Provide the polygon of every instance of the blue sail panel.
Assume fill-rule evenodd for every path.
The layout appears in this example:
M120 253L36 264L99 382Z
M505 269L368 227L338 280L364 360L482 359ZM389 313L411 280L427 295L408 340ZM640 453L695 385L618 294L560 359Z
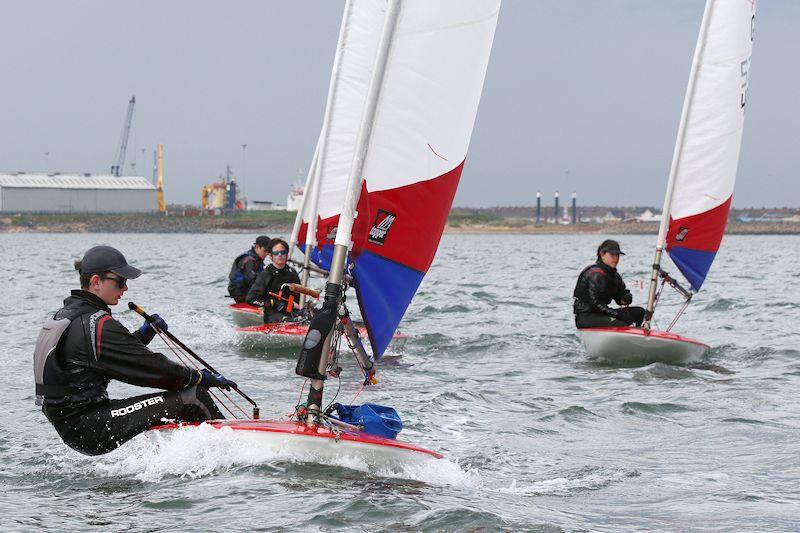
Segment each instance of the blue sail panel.
M323 245L321 250L316 247L312 249L310 260L320 268L329 271L333 254L333 245ZM306 244L302 243L297 246L305 253Z
M699 291L715 258L716 252L705 251L673 246L669 251L670 257L689 282L692 288L695 292Z
M381 357L391 341L396 330L423 278L424 273L379 256L368 251L363 251L358 257L354 271L354 281L362 316L366 324L374 355L377 359Z

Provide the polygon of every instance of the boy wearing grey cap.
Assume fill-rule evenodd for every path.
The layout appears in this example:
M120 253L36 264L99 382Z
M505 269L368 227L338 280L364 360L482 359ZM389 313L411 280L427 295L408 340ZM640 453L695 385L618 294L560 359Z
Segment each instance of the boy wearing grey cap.
M81 261L76 262L81 287L64 300L64 307L47 320L41 331L35 347L34 362L36 401L65 443L79 452L90 455L107 453L138 434L167 421L193 422L224 418L208 392L209 387L229 388L236 385L218 374L187 368L146 347L157 333L147 321L137 332L131 333L112 316L110 306L116 305L127 290L127 281L141 276L140 270L128 264L122 253L110 246L96 246L87 251ZM139 386L163 389L159 392L124 399L108 399L107 386L112 379ZM167 325L159 316L156 322L161 330L167 330Z

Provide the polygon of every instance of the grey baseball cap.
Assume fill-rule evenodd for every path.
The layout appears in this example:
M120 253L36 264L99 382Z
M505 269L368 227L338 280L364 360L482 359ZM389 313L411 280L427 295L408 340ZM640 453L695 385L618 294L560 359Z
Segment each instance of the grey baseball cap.
M80 274L97 274L105 272L111 272L127 279L134 279L139 277L142 271L128 264L123 254L115 248L108 246L96 246L86 251L81 261Z
M614 240L609 239L602 242L598 249L598 253L607 252L614 254L627 255L621 251L620 246L618 242Z

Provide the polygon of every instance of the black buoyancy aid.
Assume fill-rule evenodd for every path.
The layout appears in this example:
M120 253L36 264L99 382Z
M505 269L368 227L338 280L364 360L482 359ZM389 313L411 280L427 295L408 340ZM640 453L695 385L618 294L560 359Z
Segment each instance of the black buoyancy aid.
M252 248L236 257L232 265L229 275L230 287L240 289L247 289L246 285L246 281L243 270L244 263L239 263L246 258L258 262L260 260Z
M78 307L61 309L53 317L46 320L37 339L34 350L34 368L36 405L57 404L88 400L106 395L104 384L99 383L95 386L83 387L75 387L70 385L70 376L63 367L57 356L57 352L62 339L73 320L87 314L92 314L89 320L90 330L93 330L98 318L109 313L86 305L82 305ZM88 331L88 340L94 349L94 331Z
M607 306L625 286L617 270L597 262L584 268L578 278L573 294L573 310L574 314L598 312L612 315L614 310ZM604 280L602 290L597 286L599 277Z

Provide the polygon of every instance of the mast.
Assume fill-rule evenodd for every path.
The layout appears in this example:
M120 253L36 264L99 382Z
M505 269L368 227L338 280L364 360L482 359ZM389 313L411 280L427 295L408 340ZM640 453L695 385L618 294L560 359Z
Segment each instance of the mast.
M348 180L345 200L339 219L328 281L325 292L325 306L334 301L338 304L341 300L341 292L347 254L351 241L353 224L357 214L355 210L359 197L364 168L384 76L395 29L401 7L401 0L389 0L383 28L357 138L355 151ZM309 412L320 409L324 383L322 379L311 379L307 403ZM318 369L320 375L325 376L330 348L330 333L324 343Z
M695 50L677 135L664 202L652 270L646 310L646 318L643 327L646 332L650 331L651 321L654 310L661 259L669 225L672 202L677 172L679 166L685 139L687 118L690 112L693 101L695 84L699 67L699 63L704 51L710 16L715 0L707 0L702 21L699 35Z
M308 183L304 192L299 220L302 222L302 213L308 200L307 197L310 197L309 219L305 239L305 248L303 262L303 270L301 280L301 285L308 286L310 260L312 251L316 244L316 230L317 214L321 184L319 166L319 147L323 138L319 139L315 155L309 174ZM300 296L300 307L304 307L307 296L303 292ZM297 235L294 235L296 244L297 239ZM299 225L297 230L299 233Z

